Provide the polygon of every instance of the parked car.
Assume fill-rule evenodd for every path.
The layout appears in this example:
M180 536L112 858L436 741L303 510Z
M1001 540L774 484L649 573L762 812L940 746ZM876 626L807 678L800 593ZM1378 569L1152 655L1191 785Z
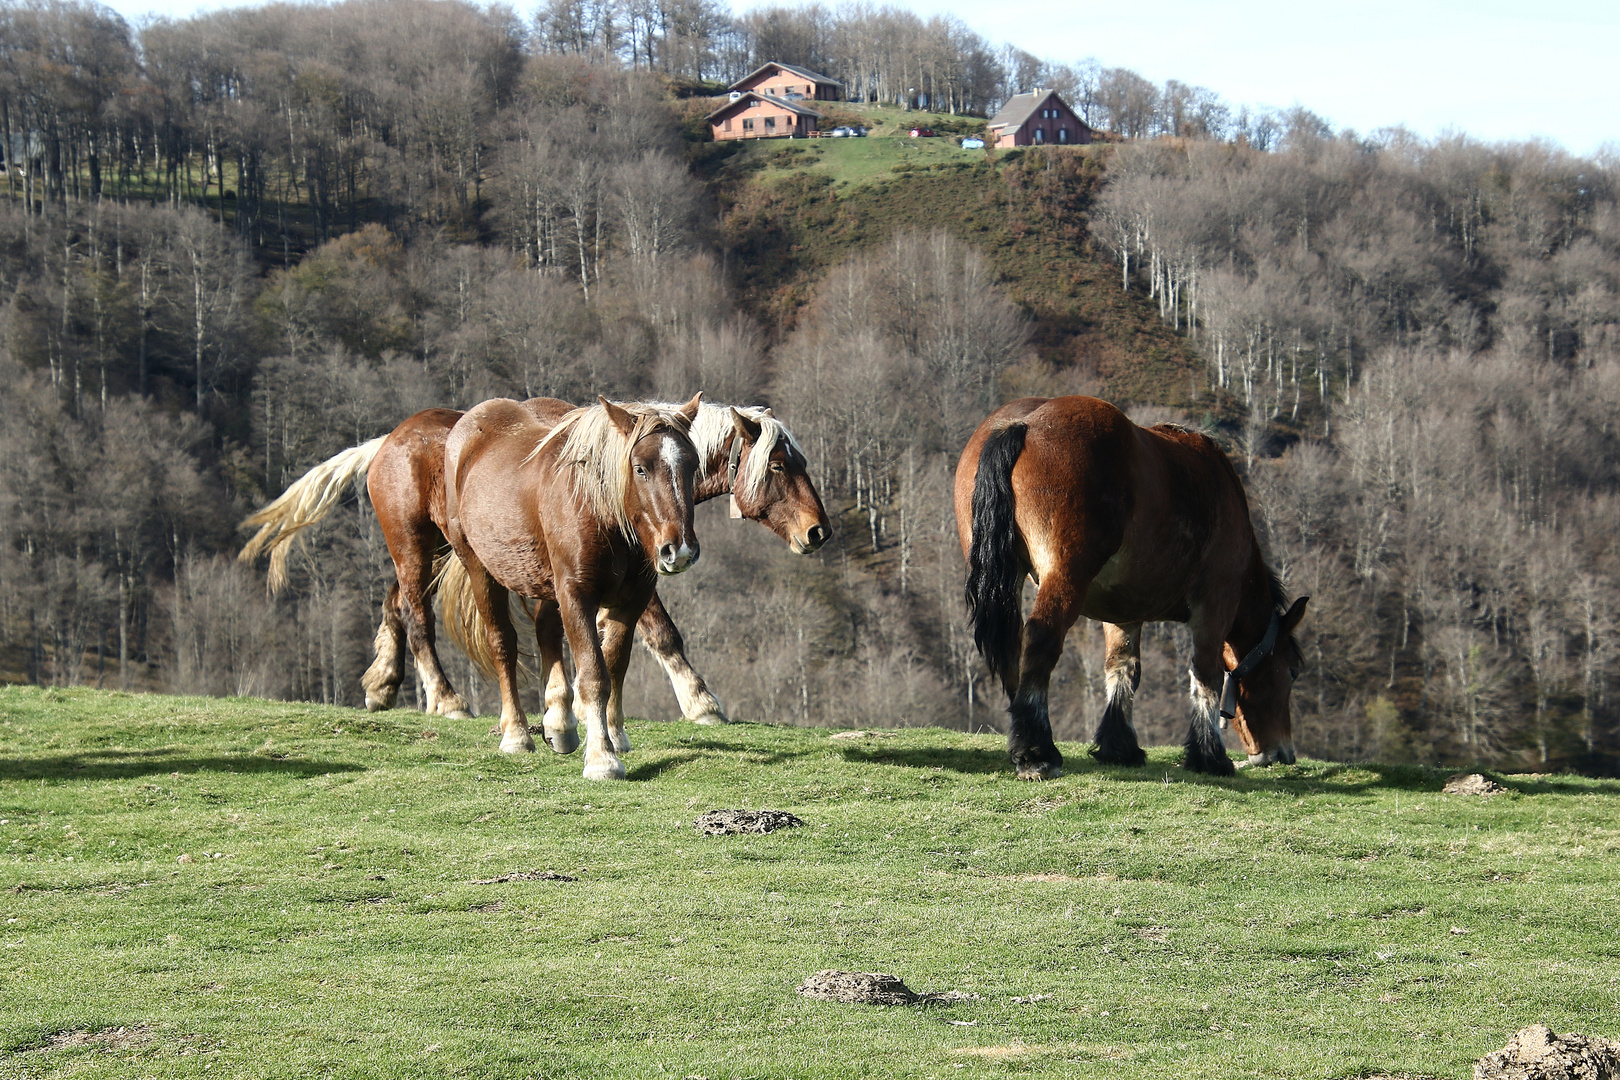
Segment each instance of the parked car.
M910 129L910 137L916 138L921 137L936 137L936 133L932 130L926 128L919 127Z
M837 127L826 133L827 137L838 138L850 137L852 134L851 129L847 127Z
M963 139L960 145L964 149L982 149L985 145L985 140L978 138L971 137Z

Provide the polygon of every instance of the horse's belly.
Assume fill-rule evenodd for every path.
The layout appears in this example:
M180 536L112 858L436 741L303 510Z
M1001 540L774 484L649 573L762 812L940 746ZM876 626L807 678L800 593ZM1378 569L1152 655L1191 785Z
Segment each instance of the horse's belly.
M1146 572L1138 573L1126 549L1121 549L1095 574L1087 591L1082 610L1084 616L1094 620L1116 624L1150 621L1171 617L1171 613L1180 607L1185 591L1171 576Z
M550 583L543 541L527 531L476 527L465 531L467 542L489 573L504 587L525 597L540 598L547 594Z

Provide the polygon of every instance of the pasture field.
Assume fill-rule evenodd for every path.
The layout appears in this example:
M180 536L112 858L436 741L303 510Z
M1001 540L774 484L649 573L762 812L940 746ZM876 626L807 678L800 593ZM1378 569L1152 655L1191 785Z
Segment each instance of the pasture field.
M841 195L897 177L896 167L902 172L942 168L967 168L987 162L985 150L963 150L952 138L866 137L781 140L760 140L746 144L730 166L754 170L763 182L772 183L800 174L830 178L833 193Z
M1441 795L1446 770L1306 762L1217 780L1185 774L1167 747L1138 769L1097 768L1071 743L1068 776L1040 786L1013 781L1000 737L921 728L850 739L785 726L631 722L630 781L598 785L581 780L579 756L499 756L486 719L462 721L282 703L0 687L0 1076L442 1077L1468 1077L1471 1062L1527 1023L1620 1036L1620 783L1571 777L1501 777L1509 792L1486 798ZM969 991L977 1000L888 1008L809 1001L795 987L821 968L891 971L917 992ZM707 809L788 809L808 825L763 836L697 837L691 821Z

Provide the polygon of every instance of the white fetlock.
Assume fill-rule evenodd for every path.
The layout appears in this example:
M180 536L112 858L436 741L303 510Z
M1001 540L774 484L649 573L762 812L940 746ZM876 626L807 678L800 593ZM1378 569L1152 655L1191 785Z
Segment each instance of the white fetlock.
M610 740L613 750L617 754L625 754L631 752L631 744L626 731L622 725L610 729Z
M626 772L622 762L615 757L610 757L603 760L587 764L583 771L584 778L591 780L621 780L625 778Z
M502 739L499 750L504 753L532 753L537 749L532 737L526 726L515 728L506 732Z

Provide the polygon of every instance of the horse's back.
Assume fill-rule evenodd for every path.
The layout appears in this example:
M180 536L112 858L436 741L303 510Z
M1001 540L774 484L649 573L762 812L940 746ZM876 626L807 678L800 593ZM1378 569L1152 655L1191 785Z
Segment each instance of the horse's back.
M446 440L450 431L463 414L455 409L431 408L412 415L390 432L368 470L367 485L373 506L386 529L393 523L405 529L426 518L442 529L444 522L444 461Z

